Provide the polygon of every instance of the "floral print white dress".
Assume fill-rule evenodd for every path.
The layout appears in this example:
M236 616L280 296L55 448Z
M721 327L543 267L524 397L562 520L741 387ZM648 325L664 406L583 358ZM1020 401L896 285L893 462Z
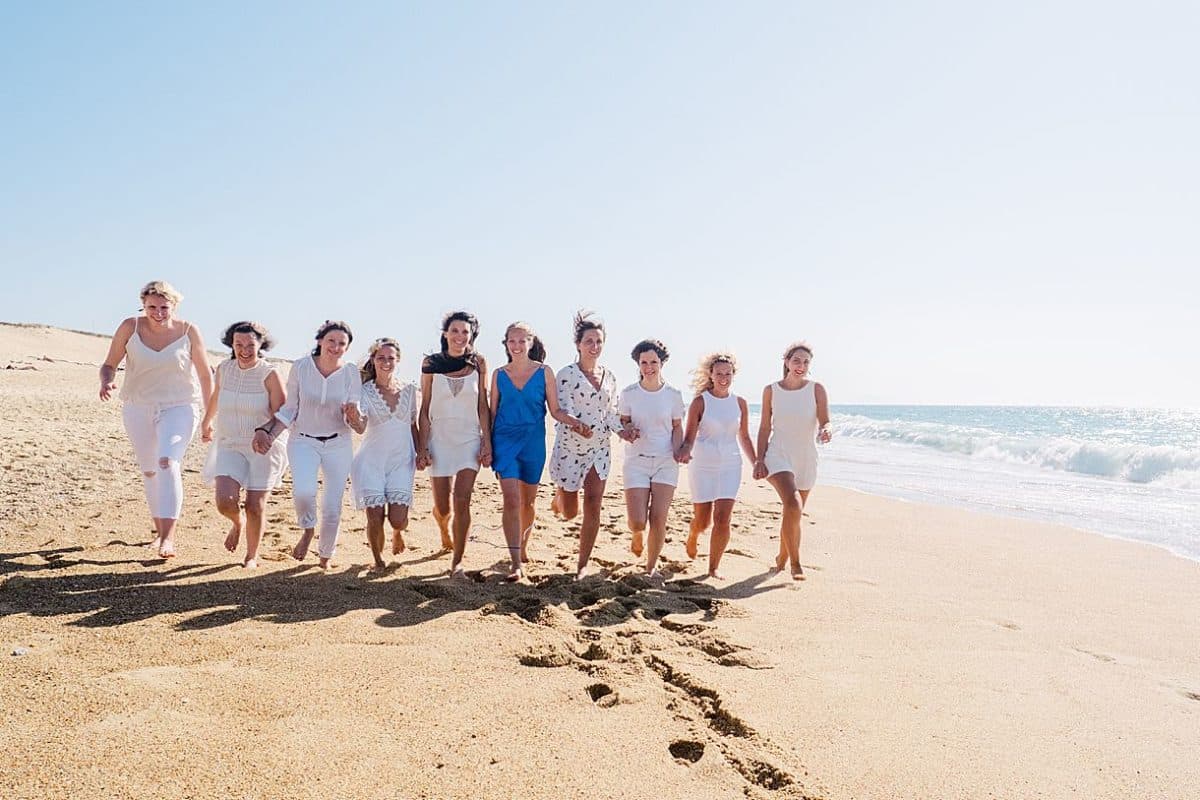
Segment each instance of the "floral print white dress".
M600 480L606 480L611 470L611 434L620 431L622 427L617 410L618 393L614 374L605 367L598 366L596 372L600 375L599 386L594 386L577 364L573 363L558 371L555 383L560 408L590 427L593 431L591 438L585 438L573 432L561 423L556 423L556 435L549 468L551 478L559 488L572 492L579 490L589 470L594 467Z

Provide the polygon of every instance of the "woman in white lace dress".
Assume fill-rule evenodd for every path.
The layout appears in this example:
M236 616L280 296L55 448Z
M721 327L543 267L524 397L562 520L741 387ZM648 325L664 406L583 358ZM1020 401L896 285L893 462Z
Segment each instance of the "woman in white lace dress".
M597 363L605 343L606 331L603 323L586 312L579 312L574 319L574 339L578 355L577 361L559 370L555 378L559 406L584 425L581 429L573 430L562 423L556 424L556 436L549 467L550 476L557 486L552 511L567 521L573 519L579 514L579 490L583 491L583 517L580 528L580 540L576 578L582 577L591 555L599 529L601 504L611 467L611 434L616 433L624 438L627 434L618 414L616 380L612 371Z
M392 529L394 554L404 551L403 531L407 528L416 466L415 449L419 403L415 384L400 382L395 373L401 354L399 344L392 338L380 338L371 345L361 370L363 415L350 423L357 433L366 433L353 462L351 477L356 508L366 510L368 540L374 560L373 572L386 568L383 558L385 517Z

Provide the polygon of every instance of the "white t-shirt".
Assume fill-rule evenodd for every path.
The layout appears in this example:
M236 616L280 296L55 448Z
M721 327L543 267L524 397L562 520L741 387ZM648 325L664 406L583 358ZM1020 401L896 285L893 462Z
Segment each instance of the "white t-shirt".
M633 427L641 432L636 441L627 445L627 456L649 455L654 456L673 456L672 438L673 420L682 420L686 409L680 391L666 384L656 391L646 391L638 382L625 388L621 393L618 405L619 416L631 418Z

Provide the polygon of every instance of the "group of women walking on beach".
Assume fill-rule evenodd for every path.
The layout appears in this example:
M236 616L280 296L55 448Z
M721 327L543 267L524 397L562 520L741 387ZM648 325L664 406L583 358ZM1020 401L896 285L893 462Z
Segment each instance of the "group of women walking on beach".
M545 347L528 323L514 322L505 329L506 364L492 371L475 346L479 321L467 311L450 312L442 321L439 348L422 361L420 386L398 379L401 346L392 338L373 341L361 369L345 360L354 335L345 321L327 321L318 328L311 354L294 362L285 382L262 354L274 344L266 328L253 321L230 324L221 338L231 357L212 370L199 331L175 314L181 295L167 283L153 280L140 293L143 313L120 323L100 373L100 398L111 398L118 366L124 361L123 418L142 476L161 558L175 554L175 529L183 504L181 460L198 426L203 440L211 444L203 476L214 485L217 510L232 522L224 545L233 553L245 539L245 566L256 566L267 498L290 466L296 517L302 532L291 553L302 561L315 541L319 563L326 568L335 555L347 478L356 508L363 510L375 571L385 568L386 527L392 530L392 554L403 552L416 470L429 469L435 519L453 576L461 576L478 470L491 467L499 479L509 580L523 579L540 480L547 461L556 488L551 511L565 520L580 517L577 578L585 574L600 526L601 505L612 466L612 434L624 441L623 479L631 549L656 576L681 464L687 464L693 512L685 551L695 559L700 535L711 528L708 573L715 578L729 540L731 516L742 478L743 456L753 464L753 479L767 479L784 503L776 568L803 580L799 551L801 512L816 479L816 443L831 438L825 388L807 378L813 350L805 343L792 344L784 353L782 378L764 388L757 440L749 435L749 404L731 391L737 365L729 353L711 353L696 367L690 403L661 376L670 352L660 340L645 339L632 349L640 380L618 392L615 374L600 363L608 334L602 321L582 311L573 320L576 361L554 373L545 363ZM553 450L546 457L546 413L556 422ZM363 436L356 453L351 432Z

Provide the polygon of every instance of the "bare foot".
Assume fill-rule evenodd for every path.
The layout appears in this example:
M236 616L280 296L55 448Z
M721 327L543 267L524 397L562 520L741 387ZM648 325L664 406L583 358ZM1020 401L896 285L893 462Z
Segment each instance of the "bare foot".
M169 538L160 541L160 545L158 551L160 557L164 559L174 558L176 554L173 539Z
M520 568L512 571L504 578L505 582L520 582L524 577L523 572Z
M455 564L450 567L449 575L452 579L465 580L467 576L464 569L461 564Z
M258 565L256 558L246 558L242 564L243 568L250 569L256 569Z
M694 534L689 534L685 543L685 550L689 558L689 559L696 559L698 551L698 533Z
M804 573L801 565L798 564L792 569L791 576L794 581L803 581L807 579Z
M642 532L637 532L633 532L630 546L631 552L636 556L640 556L644 550L643 536Z
M242 520L240 514L238 521L234 522L224 541L224 546L227 551L232 553L236 551L239 543L242 526Z
M711 578L715 580L724 580L724 577L714 570L707 572L707 577Z
M330 558L321 557L319 559L319 567L323 570L329 570L332 566Z
M307 554L312 538L312 534L302 534L302 535L292 550L291 554L294 559L299 561L303 561Z
M786 554L781 554L776 558L772 572L781 572L787 564L787 558Z
M155 538L148 542L145 546L146 549L158 550L161 545L161 538L156 536Z
M451 516L450 511L444 515L440 514L436 507L433 508L432 514L439 528L442 549L448 551L453 549L453 543L449 531Z
M404 552L406 549L406 545L402 535L402 532L398 530L394 530L392 540L392 551L394 556Z
M387 567L387 564L381 560L377 560L369 569L368 572L372 574L380 574L386 571Z
M555 492L551 502L551 510L553 515L560 518L562 515L557 492Z

